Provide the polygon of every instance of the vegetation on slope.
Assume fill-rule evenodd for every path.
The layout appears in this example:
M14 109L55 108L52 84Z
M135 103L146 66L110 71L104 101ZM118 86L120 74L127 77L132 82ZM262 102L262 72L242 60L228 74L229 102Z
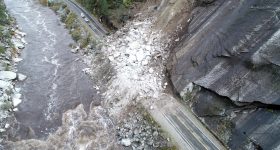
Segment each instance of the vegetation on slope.
M118 28L122 26L126 20L130 19L132 15L130 9L133 8L133 4L137 2L142 2L146 0L76 0L91 13L99 17L102 22L106 24L109 28L114 29Z
M0 24L1 26L9 24L9 19L8 15L7 15L5 10L5 6L2 0L0 2Z

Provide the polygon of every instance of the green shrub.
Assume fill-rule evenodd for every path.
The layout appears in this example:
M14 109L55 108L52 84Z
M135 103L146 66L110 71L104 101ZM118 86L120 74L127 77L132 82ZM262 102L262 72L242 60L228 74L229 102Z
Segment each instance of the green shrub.
M5 6L2 2L1 0L0 5L0 25L4 25L9 24L9 20L7 15Z
M8 110L12 108L13 107L11 103L10 102L6 102L0 106L1 109L4 110Z
M52 9L56 12L60 9L60 5L55 5L51 6Z
M71 32L72 38L76 41L78 41L81 37L81 33L80 29L75 29Z
M123 5L127 7L128 7L132 4L132 0L123 0Z
M77 18L76 14L72 12L70 12L66 18L65 23L66 24L66 28L70 29L71 28L72 28L75 22L75 21Z
M5 51L5 47L4 46L0 46L0 54L4 53Z
M99 12L101 16L108 16L108 4L107 0L100 0L99 2L99 6L100 10L99 11L101 12Z
M84 48L90 43L90 35L89 35L81 41L81 47Z
M42 5L47 6L48 4L48 0L39 0L39 1Z

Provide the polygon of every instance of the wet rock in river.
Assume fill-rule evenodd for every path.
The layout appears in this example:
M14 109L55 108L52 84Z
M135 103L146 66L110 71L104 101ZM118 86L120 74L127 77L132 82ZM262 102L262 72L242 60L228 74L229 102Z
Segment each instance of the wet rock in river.
M13 58L13 60L16 64L17 63L23 60L22 58Z
M12 40L15 47L19 49L22 49L26 47L24 45L21 41L17 40Z
M20 73L18 73L18 79L19 81L23 81L28 77Z
M15 107L16 107L23 101L21 99L17 98L13 98L12 100L14 108Z

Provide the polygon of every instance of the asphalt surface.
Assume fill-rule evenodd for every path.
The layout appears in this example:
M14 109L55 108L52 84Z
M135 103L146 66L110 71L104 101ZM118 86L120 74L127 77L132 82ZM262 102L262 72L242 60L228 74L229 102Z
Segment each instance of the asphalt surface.
M164 131L166 131L171 138L177 145L179 149L194 150L224 150L226 149L222 144L213 134L209 132L206 128L193 114L188 108L180 103L174 98L170 95L162 95L160 99L152 103L148 102L144 105L148 107L152 105L154 109L149 109L150 113L153 117L161 126Z
M70 8L74 13L76 13L79 18L83 23L87 24L87 25L93 32L96 38L101 38L107 35L108 33L104 27L99 23L99 21L86 10L82 7L76 2L71 0L64 0L65 2ZM85 17L84 19L81 15L83 13ZM88 22L86 21L85 20L86 17L88 20Z

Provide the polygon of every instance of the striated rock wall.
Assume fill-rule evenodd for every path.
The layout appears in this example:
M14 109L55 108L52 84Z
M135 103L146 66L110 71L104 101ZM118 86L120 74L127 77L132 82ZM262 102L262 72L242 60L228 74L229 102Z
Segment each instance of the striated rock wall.
M279 47L279 12L280 1L264 1L256 0L254 1L218 1L209 8L197 8L198 13L194 12L192 21L184 39L179 43L183 44L175 48L174 52L172 74L172 80L176 89L180 92L184 91L187 85L191 82L206 88L219 94L219 95L229 97L232 101L247 102L252 102L257 101L268 104L280 104L280 93L279 88L280 82L279 77L279 63L277 59L278 54L277 50ZM213 13L204 13L209 11Z
M175 91L190 105L197 116L214 132L216 136L232 149L252 149L261 147L264 149L277 149L279 144L279 132L277 128L279 120L279 115L278 106L280 103L280 70L279 63L280 57L279 53L280 43L280 24L279 20L280 14L280 1L276 0L264 1L266 0L252 0L248 1L230 0L217 0L214 2L201 2L196 4L204 4L197 7L193 8L188 19L191 20L182 26L188 27L180 29L179 38L174 41L169 70L171 81L174 86ZM193 86L198 87L198 90L193 91ZM242 104L242 106L238 106L234 104Z

